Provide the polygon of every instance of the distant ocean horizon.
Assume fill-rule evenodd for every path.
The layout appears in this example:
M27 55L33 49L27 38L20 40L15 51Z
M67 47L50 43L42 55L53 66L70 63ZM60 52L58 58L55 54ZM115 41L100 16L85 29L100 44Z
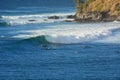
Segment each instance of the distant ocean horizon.
M76 9L75 4L73 0L17 0L1 0L0 5L0 80L119 80L120 78L120 21L106 22L91 22L93 23L87 22L75 22L74 19L68 19L67 17L70 15L75 15ZM56 19L49 18L55 16L59 17ZM71 22L66 22L70 20Z
M54 0L34 0L36 1L32 0L27 1L29 0L1 0L0 7L0 9L4 9L2 10L7 9L15 9L21 7L50 7L48 6L52 7L56 7L54 6L59 7L75 7L75 5L74 0L62 0L58 1Z

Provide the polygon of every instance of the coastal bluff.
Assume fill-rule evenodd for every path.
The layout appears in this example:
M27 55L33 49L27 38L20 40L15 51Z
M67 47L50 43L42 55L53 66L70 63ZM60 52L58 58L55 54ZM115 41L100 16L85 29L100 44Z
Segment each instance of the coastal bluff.
M77 10L75 16L75 20L78 21L113 21L115 20L120 21L120 0L75 0L76 4L76 8Z

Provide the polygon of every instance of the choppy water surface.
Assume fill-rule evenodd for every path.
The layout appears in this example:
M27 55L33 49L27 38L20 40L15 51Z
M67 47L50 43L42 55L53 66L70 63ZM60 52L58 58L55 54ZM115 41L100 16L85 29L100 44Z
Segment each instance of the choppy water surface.
M12 10L0 10L1 17L0 18L0 80L119 80L120 78L120 35L120 22L115 21L113 22L87 23L65 22L67 15L71 15L75 12L74 8L70 7L63 8L49 7L22 7ZM60 19L48 19L48 17L53 16L55 16L53 15L60 16Z

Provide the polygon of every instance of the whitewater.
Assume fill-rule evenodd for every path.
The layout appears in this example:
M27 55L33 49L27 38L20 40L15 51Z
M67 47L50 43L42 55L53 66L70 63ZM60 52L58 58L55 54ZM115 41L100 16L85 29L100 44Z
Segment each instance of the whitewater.
M53 0L36 0L36 2L32 0L26 1L28 0L3 0L2 3L6 1L11 3L8 4L13 6L0 5L0 80L119 80L120 78L120 25L120 21L106 22L75 22L74 19L68 19L67 16L75 14L75 6L71 0L61 0L57 1ZM59 19L48 19L52 16L59 16ZM26 2L31 3L30 7ZM17 1L19 3L17 6ZM55 5L53 7L50 5ZM47 3L49 2L52 4ZM42 3L46 3L46 6L45 4ZM31 5L33 4L36 6ZM39 2L39 6L37 6L38 5ZM45 6L40 5L45 5Z
M113 22L110 22L106 23L86 23L88 24L84 23L73 24L67 25L69 24L58 25L57 27L55 26L51 26L50 28L37 30L33 30L19 31L16 33L23 33L23 32L26 34L21 34L13 36L13 38L15 38L26 39L40 36L44 36L47 41L53 43L71 44L74 43L95 43L93 42L102 43L120 43L119 41L120 39L119 35L120 33L119 31L120 27L120 23Z
M91 23L83 22L85 23L75 22L74 23L74 19L68 19L67 16L70 15L74 15L75 12L67 12L65 13L45 13L30 15L2 15L0 21L1 25L3 23L9 26L19 26L36 25L36 23L38 28L40 24L61 24L59 25L55 25L45 26L48 28L42 29L42 28L35 30L37 29L29 30L24 30L14 31L14 33L19 33L12 36L11 37L11 38L28 39L30 38L44 36L47 41L51 43L71 44L78 43L120 43L119 41L120 39L119 35L120 33L119 31L120 27L120 23L119 21L107 22L101 22ZM52 16L57 16L60 18L58 19L50 19L48 18ZM69 20L73 21L73 22L69 23L65 22L65 20ZM1 35L2 39L4 36L5 35Z
M23 15L9 16L1 16L3 22L6 22L6 24L13 25L20 25L31 24L44 23L51 23L58 22L66 20L71 20L66 18L68 14L69 15L74 15L74 13L69 13L63 14L65 13L60 13L54 14L56 13L49 13L51 14L47 13L49 14L42 14L28 15ZM60 19L57 20L53 19L47 19L52 16L59 16ZM30 21L33 20L35 21Z

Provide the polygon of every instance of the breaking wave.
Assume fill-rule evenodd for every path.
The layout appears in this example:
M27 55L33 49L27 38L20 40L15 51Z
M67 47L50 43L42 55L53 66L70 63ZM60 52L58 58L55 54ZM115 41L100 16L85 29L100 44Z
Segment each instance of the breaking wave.
M5 22L10 25L21 25L30 24L43 23L50 23L57 22L60 21L58 22L66 20L66 16L68 15L72 15L75 13L65 13L67 14L62 13L58 13L54 14L50 13L51 14L43 14L29 15L25 15L11 16L1 16L0 18ZM58 19L49 19L47 18L52 16L57 16L60 18Z
M13 36L14 38L29 39L36 39L43 43L49 42L50 43L68 44L83 43L97 43L95 42L100 43L120 43L120 36L119 38L120 33L120 31L119 33L120 28L119 24L109 23L97 23L99 24L95 23L96 24L89 23L91 24L79 24L67 25L63 25L48 29L36 30L26 31L22 31L28 33L28 35L24 34Z
M0 21L0 26L9 26L9 23L2 21Z
M33 37L32 38L24 39L24 41L33 41L40 42L42 44L49 44L51 43L46 40L46 36L42 35L41 36Z

